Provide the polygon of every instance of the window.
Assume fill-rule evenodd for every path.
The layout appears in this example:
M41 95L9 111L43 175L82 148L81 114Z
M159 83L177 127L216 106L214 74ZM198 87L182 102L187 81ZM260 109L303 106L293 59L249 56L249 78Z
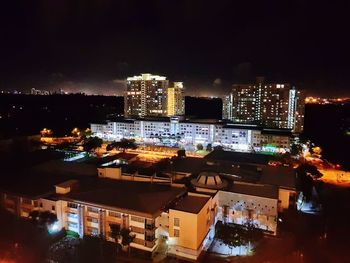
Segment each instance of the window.
M144 223L144 218L139 217L135 216L131 216L131 221L140 222L140 223Z
M180 225L180 219L178 218L174 218L174 226L175 226L179 227Z
M71 228L78 228L78 224L76 223L68 222L68 227Z
M109 211L108 215L111 217L121 218L121 213L117 212Z
M89 227L87 227L88 232L92 235L94 235L94 236L99 234L99 232L97 228Z
M73 203L68 203L67 206L71 208L75 208L75 209L79 206L77 204ZM41 206L42 208L42 204L40 204Z
M179 237L180 235L180 231L178 229L174 229L174 237Z
M27 204L31 205L32 204L32 200L24 198L22 198L22 202L23 204Z
M96 208L90 207L89 207L87 209L88 212L97 213L100 211Z
M74 213L69 213L66 215L70 218L78 218L78 215Z
M146 231L142 228L137 227L133 226L131 226L131 231L137 233L144 234L144 231Z
M52 211L55 211L55 206L52 206Z
M87 221L90 222L94 223L98 223L98 219L90 217L87 217Z

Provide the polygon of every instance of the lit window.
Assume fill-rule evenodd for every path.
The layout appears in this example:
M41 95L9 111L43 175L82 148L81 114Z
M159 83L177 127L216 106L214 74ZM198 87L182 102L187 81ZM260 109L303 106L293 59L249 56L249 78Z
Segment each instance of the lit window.
M179 227L180 225L180 219L178 218L174 218L174 226L175 226Z

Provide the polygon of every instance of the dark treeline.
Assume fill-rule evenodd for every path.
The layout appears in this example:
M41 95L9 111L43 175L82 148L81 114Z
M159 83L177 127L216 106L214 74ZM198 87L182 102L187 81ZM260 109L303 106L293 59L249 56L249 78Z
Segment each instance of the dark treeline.
M47 96L33 95L14 95L2 94L0 97L0 137L10 137L18 135L27 135L38 134L41 129L45 127L53 130L55 135L62 136L69 133L73 127L85 128L89 126L89 123L96 121L104 121L109 114L121 113L123 110L123 99L119 97L93 96L87 96L79 94L69 95L51 95Z
M317 105L307 104L305 108L305 125L303 137L310 139L323 149L322 155L327 159L333 162L338 162L350 170L350 160L349 156L350 142L350 135L346 132L350 130L350 104L340 105Z

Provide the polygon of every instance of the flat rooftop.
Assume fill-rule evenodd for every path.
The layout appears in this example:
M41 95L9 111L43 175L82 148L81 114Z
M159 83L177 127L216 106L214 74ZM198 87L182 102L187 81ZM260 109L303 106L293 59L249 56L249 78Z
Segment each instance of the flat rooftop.
M187 212L191 213L198 214L211 197L207 196L204 196L190 195L190 194L180 199L177 203L172 209L175 210Z
M267 165L269 161L274 160L278 160L272 155L253 153L247 153L228 151L212 151L212 152L205 156L204 158L208 160L216 160L229 161L239 163L249 163Z
M232 192L240 194L257 196L267 198L274 199L278 199L278 188L277 186L258 184L244 183L238 182L234 182L232 186L229 189L230 192Z
M296 185L296 173L294 169L289 167L281 167L265 166L262 171L262 173L260 179L260 183L265 184L275 185L283 188L290 189L295 189Z
M130 213L146 217L153 218L157 216L175 200L186 193L186 188L178 188L167 185L163 185L146 183L129 181L120 181L108 179L95 179L96 180L87 185L83 185L78 192L72 192L61 196L62 199L93 205L101 206L123 212Z

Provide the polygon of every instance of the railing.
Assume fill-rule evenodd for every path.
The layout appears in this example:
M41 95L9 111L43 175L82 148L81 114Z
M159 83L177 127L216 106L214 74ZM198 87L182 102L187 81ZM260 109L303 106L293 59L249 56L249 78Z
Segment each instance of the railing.
M150 230L154 230L155 228L155 224L146 224L145 227L145 229Z
M145 245L145 240L140 239L138 238L134 238L133 241L133 243L143 245Z
M131 231L137 233L144 234L145 230L142 228L137 227L133 226L131 226Z
M156 243L156 239L152 241L145 241L145 246L149 248L153 248L154 247Z
M155 237L155 235L146 235L145 238L146 242L147 241L153 242L156 238Z
M66 213L71 212L77 213L78 209L76 208L74 208L66 206L64 209L64 210Z

